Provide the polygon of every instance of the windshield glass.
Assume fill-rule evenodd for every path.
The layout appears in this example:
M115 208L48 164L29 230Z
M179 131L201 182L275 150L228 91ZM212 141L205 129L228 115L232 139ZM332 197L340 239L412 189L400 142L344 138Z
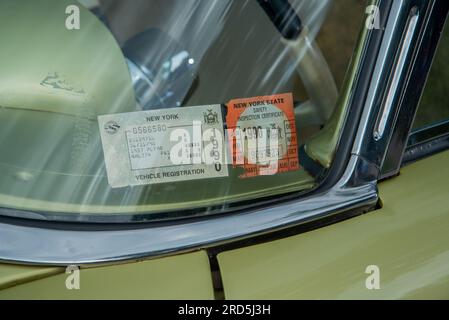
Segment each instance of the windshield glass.
M312 190L319 182L318 178L330 165L311 158L304 147L307 141L322 130L339 107L337 103L360 30L364 23L366 2L355 0L275 0L271 1L191 0L110 0L90 1L46 0L26 1L0 0L0 36L3 42L0 54L0 182L0 214L16 216L84 221L144 221L154 219L167 219L223 212L290 194Z

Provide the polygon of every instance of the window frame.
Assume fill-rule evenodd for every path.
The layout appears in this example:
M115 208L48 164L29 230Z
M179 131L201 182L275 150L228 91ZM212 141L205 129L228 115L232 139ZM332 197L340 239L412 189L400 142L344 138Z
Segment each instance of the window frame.
M82 224L58 222L36 221L0 216L0 261L8 262L53 265L75 264L79 265L100 264L128 260L135 260L219 246L237 241L247 241L255 237L285 231L296 226L309 226L313 229L321 225L324 218L336 222L374 209L378 203L377 183L385 157L393 146L389 139L410 130L411 122L397 121L397 114L406 111L409 116L413 104L405 99L397 100L415 87L415 78L423 80L418 71L428 72L429 63L423 67L420 60L428 61L434 50L422 57L422 51L436 47L433 43L425 48L423 46L434 40L444 12L445 19L449 5L444 0L380 0L374 3L380 7L381 29L369 29L363 38L360 59L355 64L356 69L349 93L345 122L332 165L319 187L304 197L285 200L258 207L217 216L196 218L170 223L114 224ZM411 50L406 52L409 64L401 73L401 83L394 92L395 102L388 111L383 139L375 139L374 132L380 115L385 112L382 102L389 91L389 81L395 68L395 58L400 50L404 32L412 8L417 8L420 18L410 46ZM402 139L395 146L405 148L406 141ZM423 86L418 84L420 94Z
M433 60L435 56L439 41L447 19L449 5L443 1L437 0L429 2L429 6L432 8L427 17L428 22L426 27L422 32L423 36L420 45L415 50L415 56L408 71L409 75L407 80L404 84L392 135L389 144L382 166L380 180L388 178L399 174L400 168L405 165L444 150L449 147L449 143L445 143L440 131L442 123L438 123L424 128L412 133L412 128L419 104ZM437 132L434 140L429 137L429 132ZM426 137L424 141L417 143L413 142L420 137Z

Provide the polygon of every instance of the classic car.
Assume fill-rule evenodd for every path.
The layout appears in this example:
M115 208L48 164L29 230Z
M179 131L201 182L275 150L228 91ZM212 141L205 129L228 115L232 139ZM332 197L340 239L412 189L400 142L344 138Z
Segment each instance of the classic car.
M449 158L449 27L445 25L449 4L447 0L144 0L127 1L117 0L0 0L0 281L0 299L449 299L449 170L444 168Z

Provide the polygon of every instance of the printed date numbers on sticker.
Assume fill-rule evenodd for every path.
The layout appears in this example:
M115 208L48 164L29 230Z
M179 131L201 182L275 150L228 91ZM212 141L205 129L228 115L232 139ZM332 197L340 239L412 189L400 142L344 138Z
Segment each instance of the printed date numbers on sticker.
M113 187L120 187L209 178L228 177L228 169L225 165L223 123L221 105L202 106L175 108L107 115L99 116L98 119L109 184Z
M232 100L228 103L227 124L228 141L232 159L233 166L243 168L243 173L239 177L244 178L262 175L271 175L282 172L291 171L299 169L298 147L292 94L280 94L276 95Z

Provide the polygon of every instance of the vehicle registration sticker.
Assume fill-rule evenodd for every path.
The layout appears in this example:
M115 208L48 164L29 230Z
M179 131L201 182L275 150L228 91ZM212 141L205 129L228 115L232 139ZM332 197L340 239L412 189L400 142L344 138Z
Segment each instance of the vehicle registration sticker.
M211 105L174 108L105 115L98 116L99 126L109 185L114 188L130 186L174 182L209 178L228 177L228 169L226 163L222 114L221 105Z

